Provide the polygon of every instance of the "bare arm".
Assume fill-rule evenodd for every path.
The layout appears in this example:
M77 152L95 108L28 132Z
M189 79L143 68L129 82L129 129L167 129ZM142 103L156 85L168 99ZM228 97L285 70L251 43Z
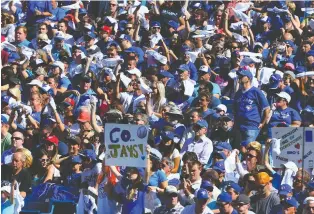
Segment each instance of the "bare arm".
M16 117L16 112L15 114L16 110L14 109L12 109L12 111L10 115L8 123L11 129L12 128L14 130L18 129L17 128L17 126L15 122L14 121Z
M180 157L176 157L178 158L174 158L174 167L171 172L172 173L177 173L179 168L181 158L180 160Z
M185 27L185 21L182 16L181 18L180 16L179 21L180 26L175 30L178 32L184 29Z
M264 159L264 164L267 169L273 172L274 171L269 162L269 152L271 143L271 139L267 139L266 143L265 144Z
M265 109L263 113L263 119L261 124L259 128L262 128L266 123L269 117L270 111L270 107L269 107Z
M50 166L49 164L47 171L48 169L48 172L43 182L43 183L47 183L46 182L53 179L54 170L54 166L51 164Z
M276 50L272 58L272 62L274 66L274 68L278 69L276 68L278 68L278 64L276 60L278 55L278 50Z
M229 9L228 7L224 12L224 23L223 27L224 31L228 37L232 37L232 33L229 29L228 25Z
M97 125L96 118L96 103L94 102L90 102L91 108L91 124L96 133L101 133L103 131L103 127Z

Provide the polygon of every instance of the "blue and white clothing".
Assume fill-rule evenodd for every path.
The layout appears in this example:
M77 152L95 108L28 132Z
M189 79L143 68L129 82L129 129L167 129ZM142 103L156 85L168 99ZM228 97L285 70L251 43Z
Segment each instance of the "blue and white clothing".
M258 88L252 87L251 88L245 91L241 90L237 91L234 99L235 125L242 130L258 130L259 125L262 121L262 115L263 111L267 108L269 108L269 105L266 98L262 92Z
M279 124L284 124L288 126L290 126L291 125L293 121L300 121L301 123L301 118L299 113L295 110L289 107L285 108L287 109L281 109L277 108L277 109L273 111L273 113L269 122L269 127L273 127L278 125Z

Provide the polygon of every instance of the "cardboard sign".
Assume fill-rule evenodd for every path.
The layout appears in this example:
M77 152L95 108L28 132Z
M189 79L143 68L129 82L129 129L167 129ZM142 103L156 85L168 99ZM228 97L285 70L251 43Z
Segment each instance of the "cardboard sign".
M146 167L146 149L147 141L149 130L147 126L138 125L120 124L105 124L105 130L104 135L106 151L106 165L118 166L141 167Z
M290 161L294 162L300 169L304 161L304 168L313 168L314 152L314 128L292 127L286 127L284 128L272 128L272 134L273 138L280 139L280 155L276 154L273 150L272 154L273 162L274 167L278 168L282 167L280 165Z

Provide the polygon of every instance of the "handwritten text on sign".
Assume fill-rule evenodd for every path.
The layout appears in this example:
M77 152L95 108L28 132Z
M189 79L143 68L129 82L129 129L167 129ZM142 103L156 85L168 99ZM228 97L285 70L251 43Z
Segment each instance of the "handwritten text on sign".
M148 127L146 126L133 125L121 124L105 124L105 133L106 159L106 165L121 166L142 167L146 167L146 148L148 133Z
M279 167L286 162L291 161L295 163L298 167L302 167L302 163L304 166L304 168L313 168L314 150L314 144L313 140L314 133L314 129L300 127L296 128L290 127L284 128L272 128L272 133L273 137L280 140L280 153L279 155L273 152L273 163L274 167ZM303 146L303 141L306 142ZM304 145L304 155L303 152L303 147Z

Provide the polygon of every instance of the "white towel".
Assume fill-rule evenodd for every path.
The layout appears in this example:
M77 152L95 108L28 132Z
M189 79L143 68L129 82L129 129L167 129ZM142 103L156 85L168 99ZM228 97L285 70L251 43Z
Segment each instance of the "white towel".
M276 155L280 155L281 151L280 150L280 143L281 139L272 138L272 150Z
M282 180L281 185L286 184L290 185L293 189L293 177L297 174L291 169L286 169Z
M251 25L251 21L250 17L245 14L242 12L233 8L234 13L236 17L244 22L249 23L247 24Z

